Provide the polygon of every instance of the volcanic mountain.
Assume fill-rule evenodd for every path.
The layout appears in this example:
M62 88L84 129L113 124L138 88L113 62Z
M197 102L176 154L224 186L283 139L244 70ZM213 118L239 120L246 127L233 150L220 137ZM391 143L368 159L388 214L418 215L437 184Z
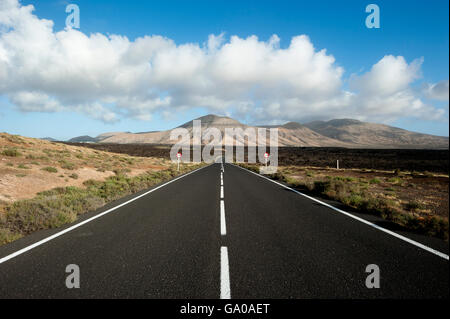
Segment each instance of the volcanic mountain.
M279 146L296 147L335 147L358 148L400 148L449 149L449 138L413 132L383 124L369 123L351 119L338 119L327 121L318 121L302 124L295 122L289 122L283 125L273 125L249 126L229 117L214 115L210 114L196 119L201 121L202 134L207 132L209 128L217 128L221 133L225 143L232 143L236 140L240 140L246 143L244 135L238 129L235 136L226 135L225 128L240 128L243 132L248 128L252 129L265 128L278 128L278 140ZM92 139L100 143L145 144L173 144L178 141L170 139L171 130L165 131L155 131L138 133L122 132L104 133ZM187 130L193 137L193 120L178 127Z

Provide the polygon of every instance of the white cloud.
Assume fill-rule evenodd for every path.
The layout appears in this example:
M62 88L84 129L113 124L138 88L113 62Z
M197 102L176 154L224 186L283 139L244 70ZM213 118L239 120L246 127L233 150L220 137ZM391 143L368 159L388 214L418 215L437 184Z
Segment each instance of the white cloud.
M374 120L387 122L405 115L423 119L434 120L440 120L444 115L445 111L433 107L424 103L411 87L411 84L421 76L420 68L423 62L423 58L417 59L408 64L402 56L395 57L391 55L387 55L378 62L366 73L360 76L356 75L352 75L350 79L350 87L357 92L352 99L352 104L359 108L359 112L367 118Z
M46 94L41 92L24 91L20 91L14 93L10 95L10 99L12 103L19 107L21 110L31 112L54 112L62 110L61 106L57 101Z
M351 85L362 93L368 95L389 96L408 89L412 82L420 77L420 68L424 58L414 60L411 64L408 64L402 56L395 57L391 55L388 55L384 57L372 67L370 71L361 76L352 76L351 81Z
M55 112L65 110L73 110L106 122L114 122L124 116L148 121L156 111L166 116L181 109L204 107L214 112L251 118L259 122L341 117L389 121L407 115L437 119L443 116L442 111L424 103L410 86L421 76L420 70L423 59L418 59L408 64L403 57L386 56L379 61L366 74L350 76L350 91L344 90L344 69L336 64L335 58L324 50L316 50L307 35L294 36L287 48L280 48L280 39L275 34L265 42L254 36L243 38L232 36L227 40L224 33L210 36L203 45L195 43L177 44L172 40L158 35L141 37L133 41L120 35L86 34L74 29L67 29L57 32L53 31L53 22L33 15L33 6L22 6L15 0L2 0L0 4L0 95L5 95L19 109L26 112ZM441 100L448 95L448 80L427 87L425 96Z

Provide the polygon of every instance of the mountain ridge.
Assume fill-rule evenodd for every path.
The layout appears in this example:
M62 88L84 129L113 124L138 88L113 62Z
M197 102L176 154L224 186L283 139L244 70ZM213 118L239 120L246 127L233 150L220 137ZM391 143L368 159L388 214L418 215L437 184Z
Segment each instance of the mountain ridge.
M414 132L384 124L371 123L348 118L325 121L314 121L306 123L288 122L282 125L257 125L253 126L242 123L230 117L209 114L195 119L201 121L202 131L211 127L218 128L225 139L225 128L240 128L244 130L248 128L278 128L279 138L279 146L294 147L334 147L357 148L388 148L449 149L449 137L439 136ZM85 139L89 142L129 144L175 144L176 140L170 140L170 130L164 131L153 131L136 133L126 132L113 132L101 134L94 138L86 136L71 139L72 142ZM193 129L193 120L176 127L187 129L192 137ZM244 135L232 137L232 141L237 140L245 141Z

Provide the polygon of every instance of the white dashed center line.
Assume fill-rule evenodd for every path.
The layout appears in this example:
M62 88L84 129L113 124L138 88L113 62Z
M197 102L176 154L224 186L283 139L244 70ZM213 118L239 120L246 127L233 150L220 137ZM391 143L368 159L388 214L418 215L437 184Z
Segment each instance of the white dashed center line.
M226 235L226 228L225 213L225 209L224 202L222 199L220 202L220 209L221 227L221 235L224 236Z
M229 273L229 269L228 252L227 247L221 247L221 285L220 298L223 299L231 299L230 282Z
M231 299L230 283L229 272L229 264L228 251L227 247L221 246L221 269L220 282L221 280L220 297L222 299ZM220 192L220 221L221 235L225 236L227 232L226 229L225 208L224 195L224 189L223 176L224 168L222 162L221 168L221 172L220 177L221 181Z

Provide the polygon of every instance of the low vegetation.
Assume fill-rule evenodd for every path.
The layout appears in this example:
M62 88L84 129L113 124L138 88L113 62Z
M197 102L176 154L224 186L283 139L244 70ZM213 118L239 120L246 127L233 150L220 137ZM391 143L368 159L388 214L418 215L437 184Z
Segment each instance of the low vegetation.
M41 169L41 170L51 173L56 173L58 172L57 168L48 166L49 167L45 167Z
M6 149L2 151L1 154L5 156L13 157L17 157L21 156L21 153L16 149Z
M338 201L358 211L374 214L414 231L447 240L449 228L448 219L448 176L428 174L419 176L412 172L392 172L369 170L343 170L290 166L278 167L278 172L269 177L283 182L301 191L322 197ZM258 172L260 166L244 164L240 165L246 168Z

